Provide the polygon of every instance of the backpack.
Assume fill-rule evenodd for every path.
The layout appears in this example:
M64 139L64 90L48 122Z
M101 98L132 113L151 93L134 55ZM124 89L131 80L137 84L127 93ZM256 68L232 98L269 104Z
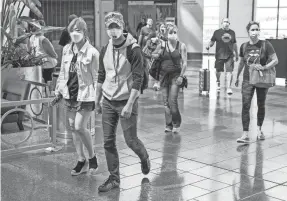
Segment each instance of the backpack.
M149 72L147 62L145 58L144 59L144 55L140 47L137 43L134 43L126 47L126 54L127 56L129 51L130 52L135 48L140 48L143 61L144 74L143 75L143 80L140 91L141 91L141 94L143 94L143 91L148 88L149 76ZM105 54L105 53L107 49L108 44L104 46L101 50L101 53L103 59ZM130 60L129 62L131 63Z

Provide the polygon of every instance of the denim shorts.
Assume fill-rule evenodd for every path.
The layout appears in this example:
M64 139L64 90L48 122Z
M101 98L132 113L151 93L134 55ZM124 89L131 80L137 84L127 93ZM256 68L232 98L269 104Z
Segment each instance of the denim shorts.
M86 111L93 111L95 108L95 103L94 101L88 102L81 102L73 100L66 99L65 98L64 103L69 111L73 112Z

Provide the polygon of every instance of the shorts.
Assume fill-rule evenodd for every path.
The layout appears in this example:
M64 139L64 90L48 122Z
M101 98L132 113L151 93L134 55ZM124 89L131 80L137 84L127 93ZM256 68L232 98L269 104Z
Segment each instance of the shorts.
M95 103L94 101L88 102L79 102L74 100L64 99L64 103L69 111L72 112L86 111L94 111L95 109Z
M227 59L216 59L215 64L216 72L224 72L224 65L225 63L226 72L233 72L234 68L234 59L233 59L234 57L232 56Z
M43 75L42 75L45 82L46 84L48 81L52 81L52 75L54 71L54 68L50 68L46 69L43 69L42 72Z

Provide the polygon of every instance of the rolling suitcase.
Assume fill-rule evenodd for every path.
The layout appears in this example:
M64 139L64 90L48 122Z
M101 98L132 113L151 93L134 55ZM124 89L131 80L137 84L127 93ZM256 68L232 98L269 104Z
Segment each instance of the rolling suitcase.
M199 74L199 95L209 95L210 87L210 69L209 71L210 66L209 65L210 65L209 58L209 49L208 51L208 68L206 69L200 69Z

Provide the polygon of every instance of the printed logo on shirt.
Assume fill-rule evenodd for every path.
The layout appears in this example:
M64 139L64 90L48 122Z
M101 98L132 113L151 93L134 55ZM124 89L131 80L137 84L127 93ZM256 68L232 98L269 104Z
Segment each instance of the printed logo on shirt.
M73 61L71 62L70 71L72 73L77 72L77 67L78 63Z
M221 40L225 43L229 43L231 41L232 37L229 33L224 33L221 38L223 39Z
M256 64L254 63L259 63L260 61L260 49L254 49L248 52L247 53L247 57L246 61L247 65Z

